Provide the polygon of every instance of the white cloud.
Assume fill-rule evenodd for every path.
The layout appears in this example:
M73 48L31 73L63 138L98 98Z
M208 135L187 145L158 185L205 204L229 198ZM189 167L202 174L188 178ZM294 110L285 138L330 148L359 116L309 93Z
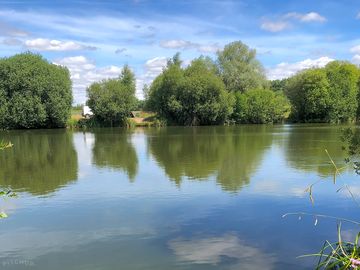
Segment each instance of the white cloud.
M144 71L142 75L137 77L136 83L137 93L138 98L143 98L143 93L142 91L145 84L150 85L153 80L160 74L167 63L167 58L165 57L156 57L151 59L147 60L143 67Z
M351 53L360 54L360 45L359 45L352 47L350 50Z
M26 40L24 44L27 48L36 50L45 51L63 51L82 50L95 50L96 48L92 46L88 46L84 45L71 41L66 41L52 40L41 38L36 38L38 39Z
M145 68L145 73L144 77L148 79L153 79L162 72L163 68L166 66L167 62L167 58L165 57L157 57L147 60L144 66Z
M352 58L352 62L356 64L359 64L360 66L360 45L359 45L352 47L350 50L350 52L354 54L354 56Z
M303 22L320 22L322 23L327 21L327 19L319 14L315 12L311 12L304 14L295 12L291 12L284 15L284 18L291 18L296 19Z
M77 56L73 57L68 57L54 61L54 64L65 66L69 69L73 83L73 87L74 103L84 103L86 99L86 88L92 83L104 79L118 77L121 72L122 68L117 66L108 66L100 68L97 68L94 62L83 56Z
M299 62L291 63L283 62L277 65L273 68L267 69L267 76L270 80L281 79L289 77L293 75L302 70L314 67L323 67L330 62L334 60L334 59L324 56L326 57L321 57L317 59L307 59Z
M288 21L291 19L296 20L303 22L318 22L322 23L327 21L327 19L319 14L315 12L311 12L303 14L295 12L291 12L284 15L280 19L276 21L272 21L268 20L263 22L261 25L261 29L272 32L279 32L290 28L292 24Z
M282 21L273 22L271 21L266 21L261 24L261 29L272 32L279 32L287 29L291 27L291 26L288 22Z
M197 47L199 48L197 48L199 52L206 53L214 53L220 50L221 48L216 42L215 44L205 45L201 45Z
M200 52L205 53L213 53L219 50L220 46L216 43L212 44L202 44L194 42L179 39L177 40L165 40L160 42L160 46L164 48L177 49L195 49Z
M352 57L352 62L356 64L360 65L360 54L357 54Z
M196 44L189 41L181 40L167 40L165 41L161 41L160 46L164 48L179 49L184 49L196 47Z
M356 19L360 19L360 12L359 12L356 17Z

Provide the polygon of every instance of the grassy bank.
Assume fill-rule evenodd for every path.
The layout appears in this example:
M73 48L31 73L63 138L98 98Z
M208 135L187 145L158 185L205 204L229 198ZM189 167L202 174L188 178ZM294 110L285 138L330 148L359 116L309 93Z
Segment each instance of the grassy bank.
M132 117L128 117L125 123L121 125L129 128L140 127L153 127L164 126L165 124L163 121L159 120L156 113L143 111L137 111L132 113ZM84 118L81 113L81 109L72 109L71 116L67 123L67 129L82 129L102 127L108 127L108 124L99 122L96 118L92 117L93 118Z

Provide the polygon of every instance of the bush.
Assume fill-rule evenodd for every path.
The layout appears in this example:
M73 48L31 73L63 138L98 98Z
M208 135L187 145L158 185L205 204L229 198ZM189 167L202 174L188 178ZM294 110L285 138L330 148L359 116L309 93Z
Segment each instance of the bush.
M295 121L304 122L329 122L333 123L346 122L352 122L356 117L358 105L358 86L360 75L359 69L354 65L350 63L338 61L333 61L324 68L312 69L306 70L294 76L288 80L285 91L293 106L293 111L292 116Z
M356 114L358 106L358 102L357 98L359 90L358 89L358 84L360 76L360 71L358 67L348 62L338 61L333 61L326 66L325 70L330 87L330 105L329 116L330 122L338 123L341 122L351 122L356 118Z
M48 128L65 127L71 112L72 96L70 75L67 68L51 64L39 55L27 52L7 58L0 59L0 128L10 129L11 128Z
M185 70L181 68L178 57L169 62L167 68L156 78L151 86L149 93L149 100L148 104L160 115L158 116L165 118L168 122L183 125L207 125L220 124L224 123L232 111L232 97L225 89L224 83L216 74L212 62L207 58L202 57L194 60Z
M281 93L274 93L273 91L265 89L256 89L245 92L247 93L241 93L239 92L235 93L235 101L234 112L232 116L233 120L237 123L246 123L257 124L276 123L281 122L289 116L291 107L289 102L285 96Z
M125 66L119 78L104 80L100 82L93 83L87 90L88 96L88 105L94 113L96 119L106 125L122 125L126 124L126 118L130 115L130 111L134 108L136 102L135 93L135 78L133 74L127 66Z

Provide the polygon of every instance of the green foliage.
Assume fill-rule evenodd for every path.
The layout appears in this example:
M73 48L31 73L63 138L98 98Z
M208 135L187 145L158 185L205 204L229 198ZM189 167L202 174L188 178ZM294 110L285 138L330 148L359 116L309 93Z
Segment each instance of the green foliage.
M137 111L141 111L145 109L145 102L146 101L142 100L135 98L135 100L132 110Z
M358 96L359 90L358 86L360 75L359 69L354 65L347 62L333 61L324 68L314 69L310 69L302 72L289 79L286 85L286 93L293 106L292 116L295 121L306 122L327 122L336 123L353 121L356 117L358 105Z
M0 197L7 197L9 198L18 196L16 194L10 190L0 190ZM9 148L13 146L12 143L8 142L0 141L0 150L5 150L3 149ZM5 212L0 212L0 219L5 218L9 217L8 216Z
M72 98L70 74L67 68L51 64L44 59L39 55L28 53L23 53L7 58L0 59L0 128L46 128L65 127L68 118L70 114Z
M0 150L4 150L4 149L12 147L14 145L10 142L8 142L0 141Z
M135 77L131 70L125 65L119 77L120 78L104 80L100 82L93 83L87 90L88 96L88 104L97 119L107 125L111 125L111 126L124 124L131 111L134 107L136 103L135 92Z
M357 96L359 91L358 88L358 84L360 76L360 71L358 67L348 62L338 61L333 61L328 64L325 68L326 74L329 82L330 88L330 109L329 116L330 122L348 122L352 121L356 118L356 114L358 106Z
M329 121L330 93L330 86L324 69L310 69L302 72L289 79L286 88L286 93L293 106L292 116L295 121L306 122L324 122Z
M285 92L286 86L288 79L283 79L281 80L274 80L270 81L270 90L274 91L275 92Z
M248 123L257 124L276 123L281 122L288 117L291 109L290 104L286 97L281 93L276 93L270 90L264 89L256 89L245 92L247 93L241 93L239 92L235 93L235 100L234 112L232 116L233 120L237 123Z
M260 62L256 58L256 49L251 49L246 45L240 41L236 41L225 46L223 50L218 52L218 63L219 71L228 91L239 91L244 92L251 89L264 88L267 84L264 70Z
M223 83L214 70L214 64L210 62L208 58L201 57L192 61L192 63L186 69L182 69L180 65L181 62L177 56L169 61L166 69L155 80L150 87L148 105L162 117L166 119L171 123L183 125L208 125L224 123L227 118L231 113L233 100L231 95L226 91Z

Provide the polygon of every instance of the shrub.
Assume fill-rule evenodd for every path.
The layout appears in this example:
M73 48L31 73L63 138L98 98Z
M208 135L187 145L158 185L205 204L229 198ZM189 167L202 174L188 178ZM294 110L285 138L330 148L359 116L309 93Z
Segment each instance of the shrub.
M71 112L72 97L70 76L67 68L51 64L39 55L30 53L23 53L7 58L0 59L0 128L48 128L65 127Z

